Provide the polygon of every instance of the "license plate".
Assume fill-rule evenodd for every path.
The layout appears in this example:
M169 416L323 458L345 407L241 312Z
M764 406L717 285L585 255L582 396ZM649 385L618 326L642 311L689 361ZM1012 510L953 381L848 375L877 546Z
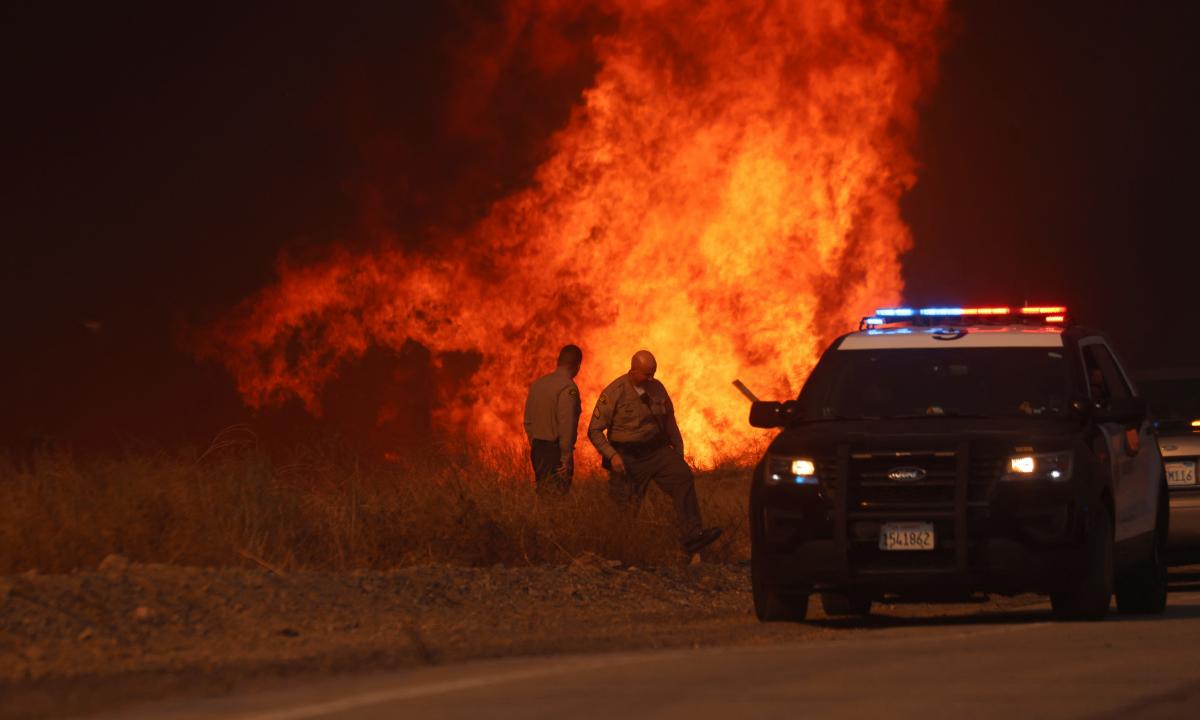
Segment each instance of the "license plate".
M1192 485L1196 485L1196 464L1193 460L1189 462L1167 462L1165 466L1167 478L1167 484L1171 486Z
M894 522L883 524L880 529L879 548L885 551L925 551L934 549L934 527L932 523L922 522Z

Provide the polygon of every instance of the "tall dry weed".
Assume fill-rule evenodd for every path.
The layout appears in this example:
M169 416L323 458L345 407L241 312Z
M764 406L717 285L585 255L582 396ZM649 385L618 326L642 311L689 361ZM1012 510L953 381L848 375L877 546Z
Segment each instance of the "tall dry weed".
M682 562L670 502L653 487L636 516L620 510L610 502L601 472L583 473L567 498L543 498L531 485L526 457L497 451L439 452L394 463L367 463L335 442L306 446L281 461L256 447L252 439L235 433L206 450L82 460L65 453L41 455L28 464L0 462L0 574L25 571L60 572L95 564L112 552L140 561L208 566L259 565L282 572L295 569L383 569L414 564L445 563L469 565L563 563L587 553L645 566ZM746 557L746 471L732 464L697 476L697 487L707 523L724 526L727 535L710 552L713 559L727 561Z

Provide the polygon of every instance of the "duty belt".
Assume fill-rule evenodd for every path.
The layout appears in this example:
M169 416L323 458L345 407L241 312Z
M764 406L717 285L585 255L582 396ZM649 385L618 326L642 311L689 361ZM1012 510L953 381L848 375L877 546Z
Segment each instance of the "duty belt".
M668 445L668 441L664 435L659 434L647 440L638 442L630 442L610 441L613 446L623 458L642 459L648 456L654 452Z

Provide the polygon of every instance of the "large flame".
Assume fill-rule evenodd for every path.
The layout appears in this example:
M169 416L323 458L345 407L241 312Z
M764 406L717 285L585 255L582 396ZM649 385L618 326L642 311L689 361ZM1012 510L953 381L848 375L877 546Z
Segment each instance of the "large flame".
M615 32L595 39L599 69L580 106L552 140L553 153L538 170L532 187L507 197L472 231L431 253L397 249L339 254L315 266L281 266L279 279L211 330L209 348L233 374L247 404L258 407L297 397L318 414L321 388L373 346L399 348L412 339L435 354L471 350L483 355L478 371L443 392L436 422L487 443L521 440L520 416L526 385L549 368L560 345L576 341L586 352L580 380L585 422L600 388L627 369L631 353L643 347L657 354L660 378L673 395L691 459L702 465L741 451L761 436L746 425L746 402L729 383L739 377L764 397L794 396L827 342L877 305L896 302L901 292L899 257L911 244L897 201L915 179L910 151L917 100L933 76L944 0L909 0L905 2L625 0L600 4L616 18Z

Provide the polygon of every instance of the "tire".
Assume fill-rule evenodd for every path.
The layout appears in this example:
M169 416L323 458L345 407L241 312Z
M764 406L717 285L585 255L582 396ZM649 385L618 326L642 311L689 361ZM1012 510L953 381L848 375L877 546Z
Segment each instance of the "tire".
M1069 580L1050 595L1053 614L1060 620L1095 621L1103 620L1108 611L1113 592L1113 527L1111 515L1105 506L1097 504L1096 509L1088 518L1084 541L1079 554L1077 566L1068 573Z
M801 623L809 613L809 593L780 593L768 576L763 578L763 573L751 559L750 568L750 585L754 593L754 613L760 623Z
M758 543L753 543L751 550L751 574L753 599L756 616L760 622L778 622L783 621L800 622L806 618L809 600L809 593L782 593L767 569L762 550L758 547Z
M872 599L859 591L848 591L844 593L823 592L820 597L823 611L830 617L865 617L870 614L872 606Z
M1163 544L1169 509L1167 502L1166 488L1162 487L1150 554L1139 566L1118 578L1116 587L1117 610L1124 614L1159 614L1165 611L1167 603L1168 586L1167 567Z

